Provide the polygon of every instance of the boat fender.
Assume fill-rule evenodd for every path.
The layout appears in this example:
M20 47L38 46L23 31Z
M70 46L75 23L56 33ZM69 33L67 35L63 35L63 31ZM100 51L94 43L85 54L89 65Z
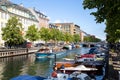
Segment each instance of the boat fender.
M53 71L51 76L55 78L57 78L57 72L55 71Z

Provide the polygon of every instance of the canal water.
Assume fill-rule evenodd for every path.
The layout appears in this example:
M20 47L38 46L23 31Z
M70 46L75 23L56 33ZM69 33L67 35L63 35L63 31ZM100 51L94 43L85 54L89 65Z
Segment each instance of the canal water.
M47 77L51 74L52 70L55 60L54 58L45 59L37 60L35 56L35 54L30 54L28 55L18 56L6 58L0 58L0 80L11 80L9 79L20 75L28 74L31 75L35 75L40 76ZM75 55L87 53L89 49L90 48L81 48L77 49L69 51L66 52L66 55L65 55L61 57L56 59L56 61L60 61L64 59L62 58L74 58L75 56Z

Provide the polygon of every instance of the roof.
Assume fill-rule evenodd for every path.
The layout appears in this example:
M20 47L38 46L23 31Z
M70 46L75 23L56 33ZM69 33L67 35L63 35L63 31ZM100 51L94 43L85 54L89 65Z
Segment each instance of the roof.
M8 11L7 9L5 10L6 9L2 8L2 6L8 7L6 8L10 7L12 7L16 9L20 10L29 14L32 16L35 16L30 12L32 11L28 11L30 10L20 5L16 4L13 3L7 0L0 0L0 9L4 10L2 11ZM37 21L37 19L31 18L29 18L35 21ZM11 13L10 11L9 13ZM13 13L12 12L12 14L13 14Z
M0 6L1 5L9 7L10 6L11 7L15 7L15 8L23 11L30 12L27 8L24 7L17 4L15 4L7 0L1 0L0 2Z

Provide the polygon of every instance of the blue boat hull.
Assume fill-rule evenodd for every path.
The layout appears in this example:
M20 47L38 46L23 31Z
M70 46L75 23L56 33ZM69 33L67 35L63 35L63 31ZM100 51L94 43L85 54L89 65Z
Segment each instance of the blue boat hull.
M36 58L45 58L53 54L54 53L40 53L38 52L34 55L36 55Z
M15 77L9 80L42 80L46 79L46 78L38 76L25 75L20 75L16 77Z

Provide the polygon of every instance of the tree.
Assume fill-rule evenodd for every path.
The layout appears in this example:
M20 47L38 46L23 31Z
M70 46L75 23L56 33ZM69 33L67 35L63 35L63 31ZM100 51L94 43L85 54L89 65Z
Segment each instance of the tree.
M89 36L85 36L84 38L84 42L89 42L90 41Z
M73 36L74 42L77 42L75 43L80 42L80 35L78 34L74 34Z
M24 42L24 39L21 32L23 31L21 31L22 29L22 24L20 23L18 18L16 17L11 17L6 24L6 26L2 28L2 39L5 40L5 41L11 49L12 46L14 46L18 45Z
M39 39L38 29L34 26L36 25L32 25L30 26L29 26L25 36L27 39L33 42Z
M73 36L68 33L65 33L64 36L65 41L68 42L72 42L73 40Z
M42 27L39 32L40 36L40 38L46 42L46 44L48 40L49 41L51 37L50 30L47 28Z
M110 42L114 43L115 42L119 40L120 40L120 37L118 36L120 33L117 31L120 30L120 14L119 16L120 12L120 0L84 0L83 5L85 10L86 8L91 9L95 9L96 12L92 12L91 15L94 15L96 19L95 19L97 23L105 22L106 23L106 27L105 31L107 34L107 41Z
M84 39L85 42L100 42L101 40L92 36L85 36Z
M61 40L61 36L62 36L59 30L54 28L50 28L49 31L50 29L50 36L51 34L50 39L54 41L55 44L59 41Z
M64 36L62 32L60 31L58 30L60 29L56 29L52 28L50 30L51 38L52 40L61 41L63 40L63 36Z

